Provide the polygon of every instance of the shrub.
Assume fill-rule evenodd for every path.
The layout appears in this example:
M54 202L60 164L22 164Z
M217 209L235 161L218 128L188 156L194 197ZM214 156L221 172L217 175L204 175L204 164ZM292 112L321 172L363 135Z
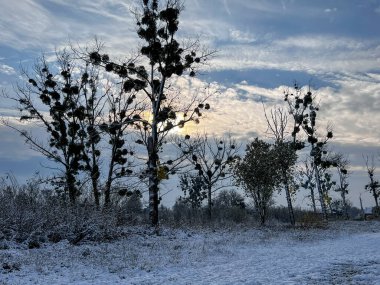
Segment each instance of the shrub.
M310 228L325 228L327 227L327 223L326 222L323 218L322 213L321 213L308 212L304 214L299 221L299 224L301 228L309 229Z
M13 241L20 243L24 243L30 248L35 248L39 247L41 243L49 241L55 243L65 239L69 240L71 243L76 244L84 240L107 240L119 237L122 233L122 226L134 224L142 220L142 207L138 197L127 199L120 203L114 203L105 210L99 209L94 203L87 200L80 201L75 205L66 202L53 191L42 190L36 185L30 184L25 186L9 185L2 183L0 186L0 235L4 240Z

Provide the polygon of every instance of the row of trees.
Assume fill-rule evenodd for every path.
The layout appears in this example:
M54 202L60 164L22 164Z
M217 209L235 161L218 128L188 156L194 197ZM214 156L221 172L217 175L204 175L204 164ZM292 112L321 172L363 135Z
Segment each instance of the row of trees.
M317 127L317 115L320 107L315 104L315 98L310 89L305 92L295 83L294 88L284 93L284 99L288 105L288 112L281 108L271 110L270 114L265 113L269 133L273 138L273 145L257 139L248 146L246 156L238 163L236 171L239 183L253 196L256 207L260 213L261 220L263 224L275 189L284 189L287 201L290 223L295 226L295 222L292 199L300 185L311 191L310 195L314 211L317 212L314 190L317 189L320 205L324 220L328 219L327 205L331 205L331 199L329 193L333 188L341 194L345 217L348 217L346 195L348 191L347 174L348 160L341 154L332 154L327 147L327 143L333 136L332 130L328 127L325 136L320 136ZM296 168L299 152L306 150L310 151L305 167L301 171L301 183L297 183ZM332 167L336 167L340 182L336 188L336 182L332 181L332 176L328 169ZM289 132L289 122L293 126Z
M90 181L96 205L100 206L100 193L104 194L104 207L111 202L111 191L118 182L123 185L120 194L129 194L142 181L148 183L150 216L152 225L158 225L159 186L160 180L175 172L185 158L183 152L171 159L164 161L160 160L169 132L190 122L198 123L203 111L210 109L205 92L185 96L173 83L173 78L187 74L192 77L196 75L197 66L203 64L214 52L201 49L197 41L181 43L176 39L179 23L178 18L182 8L179 1L171 0L160 3L156 0L149 1L144 0L140 10L136 12L137 34L143 43L138 56L124 61L113 61L109 55L101 53L101 46L97 44L94 49L63 51L57 55L57 65L48 63L43 57L36 65L33 74L23 72L29 84L17 87L17 96L12 98L16 101L21 112L21 120L38 122L49 134L49 143L45 144L31 134L7 122L6 124L20 133L29 145L57 164L61 174L55 176L52 182L68 197L71 204L75 204L85 181ZM139 153L144 146L147 168L136 156L135 147L127 144L135 140Z
M288 105L288 110L281 108L272 109L269 114L265 113L268 129L268 133L272 139L267 141L257 138L247 145L246 152L243 157L236 156L230 163L226 160L230 177L240 186L244 189L248 197L252 197L256 210L261 218L261 223L265 223L269 207L272 203L273 194L276 190L285 192L288 206L289 222L295 226L295 220L292 201L297 191L301 187L310 192L309 196L314 212L317 213L316 193L324 220L328 220L328 213L336 213L348 218L348 209L350 203L347 198L349 182L348 184L350 162L345 154L332 152L328 146L328 141L334 137L330 126L327 129L322 137L317 127L317 115L320 108L315 102L315 98L309 88L305 93L296 83L293 89L285 93L285 100ZM202 179L202 176L182 177L181 182L182 189L188 194L187 200L191 201L192 207L199 206L202 199L208 198L209 212L211 216L211 190L207 192L202 190L207 189L206 179ZM378 182L374 178L374 162L370 166L367 158L366 162L370 183L364 187L373 194L377 208L380 187ZM197 152L198 156L192 157L196 164L199 157L202 161L217 161L217 157L207 158L204 152ZM331 191L337 192L342 200L333 201ZM300 153L308 158L302 164L297 161ZM207 145L210 154L213 154L209 145L204 141L200 144L203 151ZM332 170L335 169L336 182ZM291 128L289 122L294 126Z
M209 218L212 214L212 194L235 180L253 200L264 224L274 189L285 189L291 225L295 223L292 199L298 186L295 173L299 153L309 146L311 159L305 164L303 187L310 190L313 207L316 212L314 189L318 192L320 205L325 219L327 219L328 192L334 187L328 168L337 167L340 182L337 188L346 206L348 162L342 155L331 155L325 144L334 136L330 128L323 136L318 136L316 121L319 109L310 90L305 92L296 84L293 90L283 94L290 112L277 108L266 115L268 130L272 137L272 144L257 138L248 144L244 158L238 157L239 147L233 138L214 139L204 136L192 138L187 134L183 138L171 139L169 134L191 122L197 124L204 113L211 108L207 101L209 90L197 90L196 94L183 94L175 83L175 79L182 76L196 77L199 66L205 63L215 53L201 48L198 41L179 42L177 35L182 7L178 0L167 0L162 3L156 0L143 0L140 10L136 11L137 34L143 43L136 57L118 61L103 52L100 43L91 48L58 52L56 63L50 63L42 57L35 66L33 73L23 72L28 82L17 87L15 99L21 112L20 120L36 122L48 133L49 142L45 144L30 133L8 122L6 124L20 133L31 147L56 163L59 172L51 180L53 184L74 205L85 186L89 184L96 205L107 208L111 202L113 190L122 195L140 194L144 190L142 186L147 184L151 225L158 226L159 183L190 165L196 175L189 174L181 176L180 181L185 197L194 207L198 207L206 198ZM368 189L378 189L376 181L372 179ZM286 135L290 122L292 126L291 135Z

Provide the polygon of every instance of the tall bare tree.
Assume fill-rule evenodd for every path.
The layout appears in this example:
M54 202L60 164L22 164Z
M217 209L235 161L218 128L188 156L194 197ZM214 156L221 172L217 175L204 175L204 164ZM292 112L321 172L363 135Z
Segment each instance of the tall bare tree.
M104 200L105 206L108 206L111 201L111 191L114 181L121 179L127 176L131 176L133 173L132 159L134 155L133 147L128 147L126 135L129 135L130 139L132 134L132 127L136 125L135 119L141 117L141 115L145 110L145 104L136 100L136 94L132 91L126 92L123 87L124 79L122 79L120 83L116 84L110 82L106 83L108 87L106 101L107 111L104 116L100 125L100 130L108 137L107 142L110 149L109 154L109 159L107 159L107 168L106 179L104 187Z
M380 194L380 185L379 181L375 180L374 176L376 168L374 160L374 156L372 154L371 159L369 156L363 157L365 161L366 165L366 168L369 179L369 183L365 185L365 189L371 193L375 201L375 203L377 211L379 210L379 205L378 201Z
M350 163L349 159L345 155L341 153L338 153L334 156L336 156L336 161L337 165L336 168L338 173L339 179L339 184L335 192L339 192L341 196L342 200L342 204L344 213L343 214L346 220L347 219L349 218L348 211L347 199L348 189L349 184L348 179L350 173L348 169L350 164Z
M109 56L95 51L89 54L89 59L92 63L102 65L108 72L112 72L124 79L123 87L126 92L135 91L138 95L146 98L150 105L144 116L136 117L135 121L142 138L136 141L146 147L148 159L147 175L149 180L149 197L150 219L152 226L158 226L159 185L160 180L158 175L159 171L165 162L160 162L159 157L165 142L165 138L169 131L177 127L182 127L190 121L198 122L198 118L202 115L202 110L206 110L211 107L197 96L192 97L187 94L183 94L170 80L188 73L190 77L196 76L196 67L205 62L212 52L201 50L198 41L188 42L181 44L177 39L177 34L179 27L179 18L182 8L179 0L172 0L161 1L153 0L143 0L140 11L136 11L137 27L137 35L143 42L140 52L139 64L134 62L122 63L111 61Z
M315 186L314 164L312 160L313 159L308 158L302 163L301 176L301 186L305 189L310 191L310 195L309 196L311 200L312 206L314 213L318 212L317 211L315 199L315 190L316 184Z
M327 220L328 216L326 205L324 199L324 195L321 183L320 173L323 168L327 168L332 165L330 161L326 159L325 154L326 154L324 148L326 144L333 136L332 130L328 126L327 133L324 137L319 137L317 133L316 123L317 113L319 110L319 106L315 103L315 99L309 87L306 93L295 83L293 92L289 91L285 92L285 101L288 103L289 111L293 118L294 122L294 128L292 133L293 139L293 144L295 149L299 150L305 148L305 142L299 139L299 134L302 129L307 137L307 141L310 145L311 148L310 155L313 159L315 179L319 195L319 198L324 219Z
M56 175L52 181L60 190L63 186L64 193L68 195L71 203L75 203L82 187L90 181L95 204L100 207L101 194L104 189L104 200L106 207L110 201L110 191L113 181L128 176L131 170L125 167L127 156L132 157L133 152L125 147L127 134L126 129L135 125L135 118L145 110L142 102L136 102L134 92L126 93L123 87L123 81L115 83L112 79L106 81L102 74L101 81L99 67L90 63L77 58L77 54L64 50L57 53L57 61L48 63L43 57L37 61L32 75L25 71L23 74L28 82L25 86L20 84L17 89L15 97L10 98L18 103L21 114L20 119L29 123L44 129L48 136L48 144L35 137L29 132L9 123L7 125L20 133L32 148L57 164L59 169L63 174ZM101 175L105 169L109 169L106 175ZM103 186L102 177L106 177L106 181ZM110 152L105 149L106 145L110 146Z
M288 123L288 116L289 116L285 110L281 108L277 108L270 111L270 117L265 111L265 116L267 123L268 127L268 131L274 138L277 149L279 151L278 156L278 162L280 166L281 170L280 174L282 179L282 183L284 187L288 207L289 217L291 225L295 226L295 220L293 208L290 188L291 181L293 178L294 167L297 160L296 150L293 146L292 142L288 139L286 134Z
M90 105L95 103L93 98L98 91L98 83L97 72L86 64L85 68L77 66L70 53L64 51L57 53L57 66L48 63L43 56L38 60L34 68L34 72L31 76L25 71L23 75L29 80L27 84L18 86L15 97L10 98L19 103L20 121L36 122L35 126L41 127L48 133L48 145L27 131L11 124L7 123L7 125L18 132L26 139L26 143L32 148L59 165L58 169L64 174L58 176L55 182L58 186L63 185L64 193L68 195L70 201L73 205L80 194L81 183L78 176L80 171L90 171L93 184L93 189L97 204L99 203L97 186L98 174L98 157L100 153L98 149L99 138L96 130L91 129L101 112L91 110ZM77 67L81 70L79 75L74 71Z
M212 216L212 195L218 190L228 186L231 186L233 173L233 164L238 160L238 155L239 147L234 139L230 137L226 138L211 138L204 134L190 140L183 140L178 144L182 150L186 155L188 162L193 165L201 178L206 188L208 205L208 213L210 220Z

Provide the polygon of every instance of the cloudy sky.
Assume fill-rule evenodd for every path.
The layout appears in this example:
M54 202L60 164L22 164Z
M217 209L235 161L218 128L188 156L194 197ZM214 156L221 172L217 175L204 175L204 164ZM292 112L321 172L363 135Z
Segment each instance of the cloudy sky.
M380 155L380 0L333 0L317 1L295 0L184 0L185 9L182 15L180 36L184 38L198 36L203 44L219 52L198 78L192 82L187 78L182 79L181 84L190 88L211 82L218 92L211 100L213 109L198 127L218 136L228 132L245 141L259 135L264 137L265 127L262 102L269 108L273 106L283 106L282 95L284 90L296 80L302 85L311 85L316 91L321 107L321 128L328 124L333 126L335 138L332 144L335 151L346 153L351 161L350 199L357 206L360 192L367 206L374 204L372 197L363 191L366 180L362 155ZM19 79L20 66L29 66L42 52L49 56L69 42L83 46L91 42L96 36L105 43L108 51L115 56L126 56L137 49L138 43L135 33L135 20L130 11L136 1L128 0L0 0L0 88L12 93L12 87ZM43 170L44 160L25 146L18 136L0 125L0 176L11 171L21 180L31 177L36 170ZM0 116L13 116L12 103L0 98ZM376 160L379 167L377 176L380 180L380 161Z

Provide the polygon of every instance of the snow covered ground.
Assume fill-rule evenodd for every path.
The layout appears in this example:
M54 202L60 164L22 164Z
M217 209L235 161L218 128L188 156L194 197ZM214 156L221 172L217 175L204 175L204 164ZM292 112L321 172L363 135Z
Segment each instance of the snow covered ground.
M0 285L23 284L367 284L380 284L380 222L371 222L339 222L331 223L328 229L296 230L281 226L262 228L237 227L230 229L198 229L177 230L165 228L160 236L151 235L148 228L137 227L129 229L125 238L107 243L95 243L85 242L78 246L71 245L66 240L55 244L46 244L41 248L31 250L13 246L7 249L0 250Z

